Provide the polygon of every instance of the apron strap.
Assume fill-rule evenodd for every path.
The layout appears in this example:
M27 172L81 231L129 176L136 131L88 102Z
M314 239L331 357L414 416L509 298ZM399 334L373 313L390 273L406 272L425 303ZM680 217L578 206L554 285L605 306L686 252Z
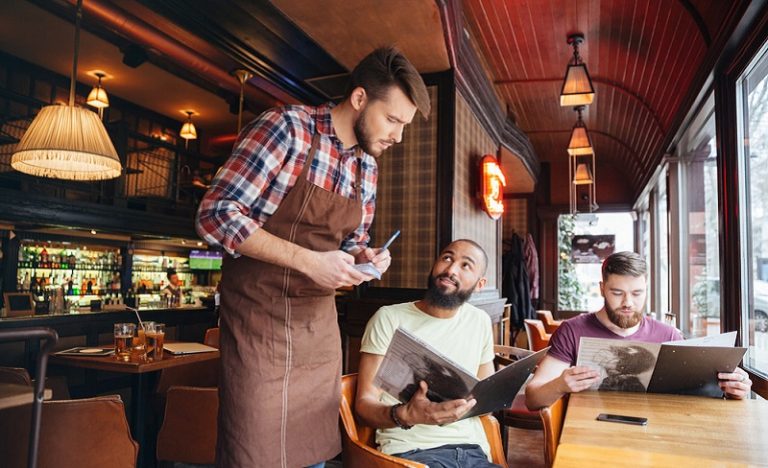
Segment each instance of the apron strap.
M356 173L355 177L356 177L354 185L356 192L356 200L362 202L362 181L361 177L362 165L362 149L358 146L356 153L357 164Z

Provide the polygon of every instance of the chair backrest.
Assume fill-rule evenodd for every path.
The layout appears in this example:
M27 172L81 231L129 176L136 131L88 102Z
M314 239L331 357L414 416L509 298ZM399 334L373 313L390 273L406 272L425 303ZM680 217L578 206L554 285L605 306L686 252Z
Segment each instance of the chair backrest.
M215 456L217 432L218 388L188 387L179 387L175 386L168 389L163 423L158 435L157 444L157 460L197 464L215 464Z
M341 382L342 396L340 404L340 421L342 436L343 461L344 467L389 468L405 467L416 468L428 468L424 464L384 454L376 449L375 440L375 429L358 422L355 417L354 406L357 388L357 374L343 375ZM490 445L493 462L507 468L506 457L502 448L499 423L492 415L486 415L480 418Z
M107 466L117 468L132 468L136 466L138 450L138 444L132 439L126 418L123 403L118 395L109 395L100 397L75 400L45 401L41 412L40 441L38 456L38 468L99 468ZM3 466L17 467L27 466L27 444L31 411L31 405L5 409L0 415L0 458Z
M26 369L14 367L0 367L0 383L21 385L26 386L33 386L29 375Z
M532 354L532 351L526 349L503 345L494 345L494 362L496 370L498 370L511 363Z
M204 340L204 344L217 348L220 348L219 332L219 328L218 327L212 328L207 329L205 335Z
M554 461L562 430L564 421L565 413L567 405L567 395L559 399L551 405L540 410L540 415L544 431L544 453L546 465L551 467Z
M548 310L536 310L537 319L543 322L546 333L551 334L559 327L562 322L561 320L554 320L552 313Z
M529 344L529 348L533 351L538 351L548 346L549 344L550 335L546 333L543 323L539 320L529 319L525 319L524 323Z

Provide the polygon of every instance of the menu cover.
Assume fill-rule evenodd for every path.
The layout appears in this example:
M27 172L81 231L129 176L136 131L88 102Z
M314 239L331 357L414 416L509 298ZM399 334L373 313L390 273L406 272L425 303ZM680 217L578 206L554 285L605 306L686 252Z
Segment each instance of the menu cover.
M431 401L439 402L457 399L468 399L475 398L477 402L473 408L459 419L463 419L510 407L515 396L546 352L547 348L516 361L480 382L473 374L406 330L397 328L373 383L402 402L407 403L418 389L419 381L424 380L428 386L427 396Z
M110 347L111 348L93 347L75 347L68 349L64 350L54 353L60 355L87 356L106 356L114 354L114 349Z
M708 396L720 398L724 395L719 386L717 376L718 372L732 372L738 365L746 351L745 347L734 347L736 331L725 334L659 344L634 341L581 337L577 365L591 367L600 371L601 379L590 388L594 390L605 390L681 394Z

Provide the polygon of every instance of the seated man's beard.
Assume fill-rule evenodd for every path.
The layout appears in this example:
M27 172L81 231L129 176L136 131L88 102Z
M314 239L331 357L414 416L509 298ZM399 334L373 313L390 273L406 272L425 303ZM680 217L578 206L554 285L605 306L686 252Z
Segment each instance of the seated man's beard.
M607 301L604 306L608 317L611 322L623 329L627 329L639 324L643 317L643 310L636 310L632 315L628 317L621 314L609 306Z
M468 300L474 290L474 286L464 290L458 288L452 293L443 292L437 284L437 278L450 277L447 273L436 276L429 275L428 280L428 287L423 299L429 304L436 307L448 309L453 309L458 307Z

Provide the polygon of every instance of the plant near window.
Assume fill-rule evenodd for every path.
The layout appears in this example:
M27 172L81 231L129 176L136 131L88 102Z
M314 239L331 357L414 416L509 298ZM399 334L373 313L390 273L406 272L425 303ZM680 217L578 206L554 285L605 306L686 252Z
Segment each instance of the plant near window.
M584 293L582 286L577 277L574 264L571 257L572 247L572 239L574 235L576 220L576 216L571 214L566 215L561 215L559 219L558 240L558 309L563 310L582 310L584 307L584 301L582 300Z

